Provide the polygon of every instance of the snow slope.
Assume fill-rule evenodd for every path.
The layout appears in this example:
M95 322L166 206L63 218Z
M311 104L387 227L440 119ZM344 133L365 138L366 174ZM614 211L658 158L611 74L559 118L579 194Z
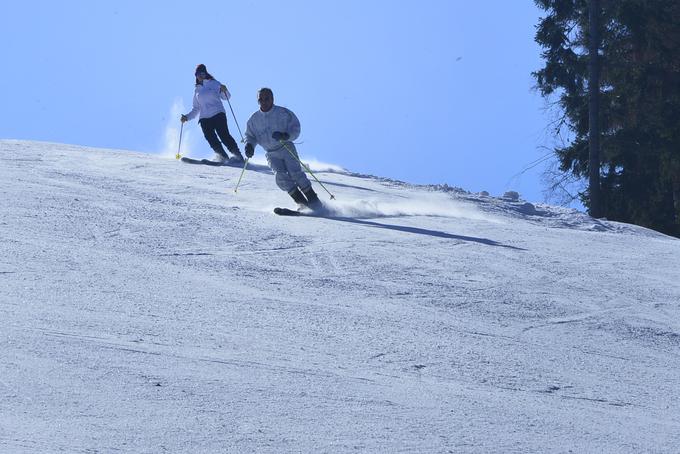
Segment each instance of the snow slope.
M241 170L187 165L160 156L55 144L0 140L0 240L0 453L100 452L172 453L263 452L410 452L420 453L475 452L679 452L680 436L680 241L634 226L594 220L577 211L471 194L453 188L413 186L391 180L336 171L317 174L337 199L332 218L282 218L271 214L273 206L293 206L263 165L247 172L237 195L232 190ZM329 197L315 184L323 201Z

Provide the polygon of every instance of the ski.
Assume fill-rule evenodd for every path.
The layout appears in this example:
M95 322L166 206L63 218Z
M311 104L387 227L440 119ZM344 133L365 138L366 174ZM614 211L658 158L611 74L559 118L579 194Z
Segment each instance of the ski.
M207 159L195 159L186 157L182 157L181 160L182 162L192 164L199 164L215 166L221 166L225 165L225 163L216 161L212 161Z
M223 166L242 167L244 163L243 161L234 159L233 158L227 161L223 162L218 161L214 161L207 159L195 159L187 157L182 157L181 160L182 162L190 164L197 164L213 166Z
M295 210L288 209L288 208L287 208L278 207L274 208L274 213L281 216L304 216L305 214L299 211Z
M317 217L332 217L334 214L324 207L321 207L314 210L310 210L305 208L298 210L294 210L286 208L281 207L277 207L273 210L275 214L282 216L294 216Z

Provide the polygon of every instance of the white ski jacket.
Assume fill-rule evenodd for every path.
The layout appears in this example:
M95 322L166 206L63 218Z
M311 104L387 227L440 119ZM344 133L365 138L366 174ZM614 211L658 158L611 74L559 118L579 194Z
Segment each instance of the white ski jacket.
M272 133L277 131L288 133L289 137L288 141L291 142L295 140L299 137L301 129L299 120L293 112L284 107L275 105L267 112L263 112L259 110L252 114L247 123L247 127L245 135L246 141L254 146L259 144L267 151L274 151L282 147L280 142L272 138Z
M193 108L186 116L189 121L198 115L199 119L210 118L222 112L226 112L222 103L222 99L229 100L231 96L227 89L226 95L220 91L221 83L214 79L205 79L203 83L196 86L193 98Z

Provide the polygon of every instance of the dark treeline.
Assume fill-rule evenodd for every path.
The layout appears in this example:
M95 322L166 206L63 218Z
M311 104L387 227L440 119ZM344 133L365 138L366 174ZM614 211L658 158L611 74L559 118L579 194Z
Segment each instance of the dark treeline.
M597 25L599 33L599 107L598 111L599 141L599 215L609 219L637 224L680 237L680 0L597 0ZM588 182L590 169L589 160L589 84L589 0L535 0L537 5L546 12L537 27L535 40L543 47L544 67L534 73L538 88L543 95L557 101L561 116L556 129L568 128L569 143L555 149L561 173ZM589 188L578 194L585 206L592 209L594 191Z

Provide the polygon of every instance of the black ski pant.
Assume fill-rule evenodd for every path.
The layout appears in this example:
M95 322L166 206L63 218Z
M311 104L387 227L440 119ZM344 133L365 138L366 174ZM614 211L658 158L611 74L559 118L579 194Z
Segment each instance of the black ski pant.
M236 142L229 132L227 122L226 113L222 112L212 117L199 120L203 133L211 148L217 153L223 156L227 156L221 143L225 145L230 152L235 153L239 152L237 143Z

